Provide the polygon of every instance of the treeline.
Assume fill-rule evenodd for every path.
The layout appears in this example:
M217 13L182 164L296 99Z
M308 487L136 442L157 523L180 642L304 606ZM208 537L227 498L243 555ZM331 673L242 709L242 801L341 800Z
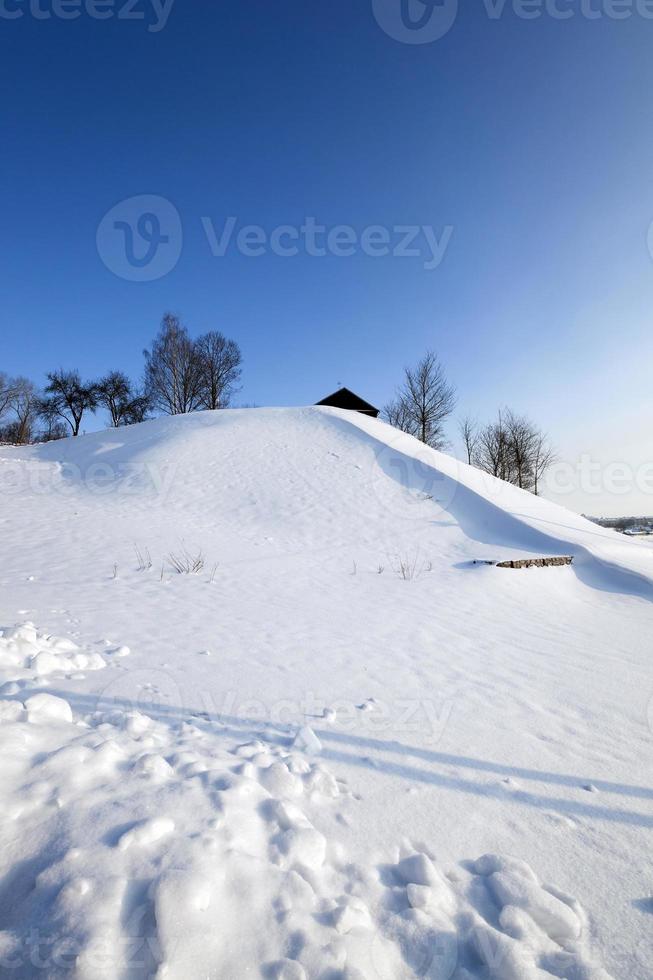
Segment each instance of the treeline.
M105 410L109 425L116 427L144 421L154 413L176 415L205 409L210 410L228 407L241 378L242 355L238 343L213 330L193 340L177 316L166 312L151 347L143 351L145 361L142 383L136 387L125 373L114 369L98 380L84 381L77 370L48 372L46 385L40 391L27 377L10 378L0 372L0 442L22 444L79 435L85 414ZM468 463L494 476L538 494L544 474L556 457L545 433L527 417L505 408L494 421L483 425L466 416L458 424ZM445 427L456 406L456 392L437 356L429 350L414 368L406 368L395 398L383 408L383 417L396 427L438 450L449 448Z
M467 416L459 421L459 430L467 456L467 461L486 472L538 495L544 474L555 459L555 453L546 436L539 427L524 415L519 415L508 409L499 412L496 420L481 426Z
M595 517L588 515L583 515L589 520L602 527L614 529L621 532L638 527L649 534L653 533L653 517L619 517L615 518Z
M143 421L156 412L173 415L204 409L226 408L237 388L241 373L242 355L238 345L218 331L211 331L192 340L177 316L166 312L162 320L161 327L149 350L144 351L145 364L142 384L136 387L124 372L114 369L98 380L83 381L78 371L58 369L47 373L45 386L40 389L26 377L11 378L0 372L0 442L18 444L41 442L79 434L84 416L105 409L109 425L118 427Z
M545 433L528 418L509 409L498 412L497 419L484 425L467 416L459 420L458 426L468 463L492 475L536 494L540 491L543 476L555 459L555 453ZM415 368L405 368L403 381L397 391L395 399L384 407L382 414L389 423L435 449L442 450L448 447L445 425L456 407L456 390L448 381L443 367L434 352L427 352Z

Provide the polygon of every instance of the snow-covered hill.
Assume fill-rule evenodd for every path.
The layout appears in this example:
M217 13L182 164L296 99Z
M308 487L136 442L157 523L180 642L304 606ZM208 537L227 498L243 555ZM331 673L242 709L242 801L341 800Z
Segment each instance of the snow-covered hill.
M653 874L648 859L653 822L652 727L653 552L431 450L375 420L329 408L224 411L166 419L27 449L0 449L0 684L1 804L0 975L101 978L399 978L650 978ZM573 553L571 567L507 570L474 561Z

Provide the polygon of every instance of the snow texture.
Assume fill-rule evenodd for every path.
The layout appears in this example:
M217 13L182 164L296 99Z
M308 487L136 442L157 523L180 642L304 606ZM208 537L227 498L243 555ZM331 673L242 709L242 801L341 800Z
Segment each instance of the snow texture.
M286 980L607 980L644 980L651 976L652 704L653 552L424 447L376 420L324 408L207 412L30 448L1 450L0 685L0 976L122 980L262 977ZM474 560L569 554L576 556L571 567L512 570L474 564ZM205 561L197 574L177 574L169 555L200 555ZM400 572L406 560L416 572L408 581Z

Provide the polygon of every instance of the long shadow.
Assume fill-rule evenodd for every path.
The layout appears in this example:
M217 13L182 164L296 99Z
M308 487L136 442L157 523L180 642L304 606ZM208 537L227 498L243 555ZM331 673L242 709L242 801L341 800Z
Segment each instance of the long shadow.
M480 785L465 779L427 772L419 769L383 760L376 766L371 764L371 760L356 755L328 750L321 756L330 760L358 766L368 766L382 773L395 775L414 782L421 782L466 793L534 807L540 810L553 809L562 813L648 828L653 828L653 815L644 814L629 810L616 810L603 806L597 806L576 801L519 791L507 791L498 786Z
M387 775L398 776L412 782L424 783L479 796L483 796L542 809L555 809L562 813L632 825L653 828L653 815L615 808L572 799L565 799L474 782L461 776L453 776L380 757L374 758L360 754L361 749L383 751L414 757L432 764L455 766L498 776L509 776L567 787L586 793L582 786L590 783L600 790L618 795L653 800L653 789L505 765L499 763L404 745L395 741L382 740L316 728L315 733L321 741L341 744L358 754L351 754L335 747L323 747L319 758L366 768ZM211 730L213 734L236 739L262 737L286 747L291 745L299 726L278 724L269 721L160 704L149 703L143 709L152 717L166 723L174 724L186 721ZM103 700L91 695L48 689L49 693L65 698L75 710L83 714L138 709L138 702L112 697Z
M354 735L348 735L328 730L315 730L321 740L340 742L353 742L357 747L381 750L415 757L426 761L446 765L451 765L501 775L577 788L581 785L591 783L598 790L615 794L653 800L653 788L634 786L593 779L582 779L574 776L546 771L541 771L514 766L412 746L404 745L395 741L385 741Z
M648 913L653 915L653 898L649 896L633 900L632 905L636 908L640 910Z

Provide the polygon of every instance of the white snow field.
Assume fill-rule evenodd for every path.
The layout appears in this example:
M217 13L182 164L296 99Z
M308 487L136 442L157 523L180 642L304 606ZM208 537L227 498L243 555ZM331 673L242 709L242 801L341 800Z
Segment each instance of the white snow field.
M653 552L562 509L483 475L373 419L331 408L227 410L163 419L32 448L0 449L0 976L14 978L331 980L640 979L653 977L653 771ZM574 554L572 566L514 570L473 563L481 560Z

